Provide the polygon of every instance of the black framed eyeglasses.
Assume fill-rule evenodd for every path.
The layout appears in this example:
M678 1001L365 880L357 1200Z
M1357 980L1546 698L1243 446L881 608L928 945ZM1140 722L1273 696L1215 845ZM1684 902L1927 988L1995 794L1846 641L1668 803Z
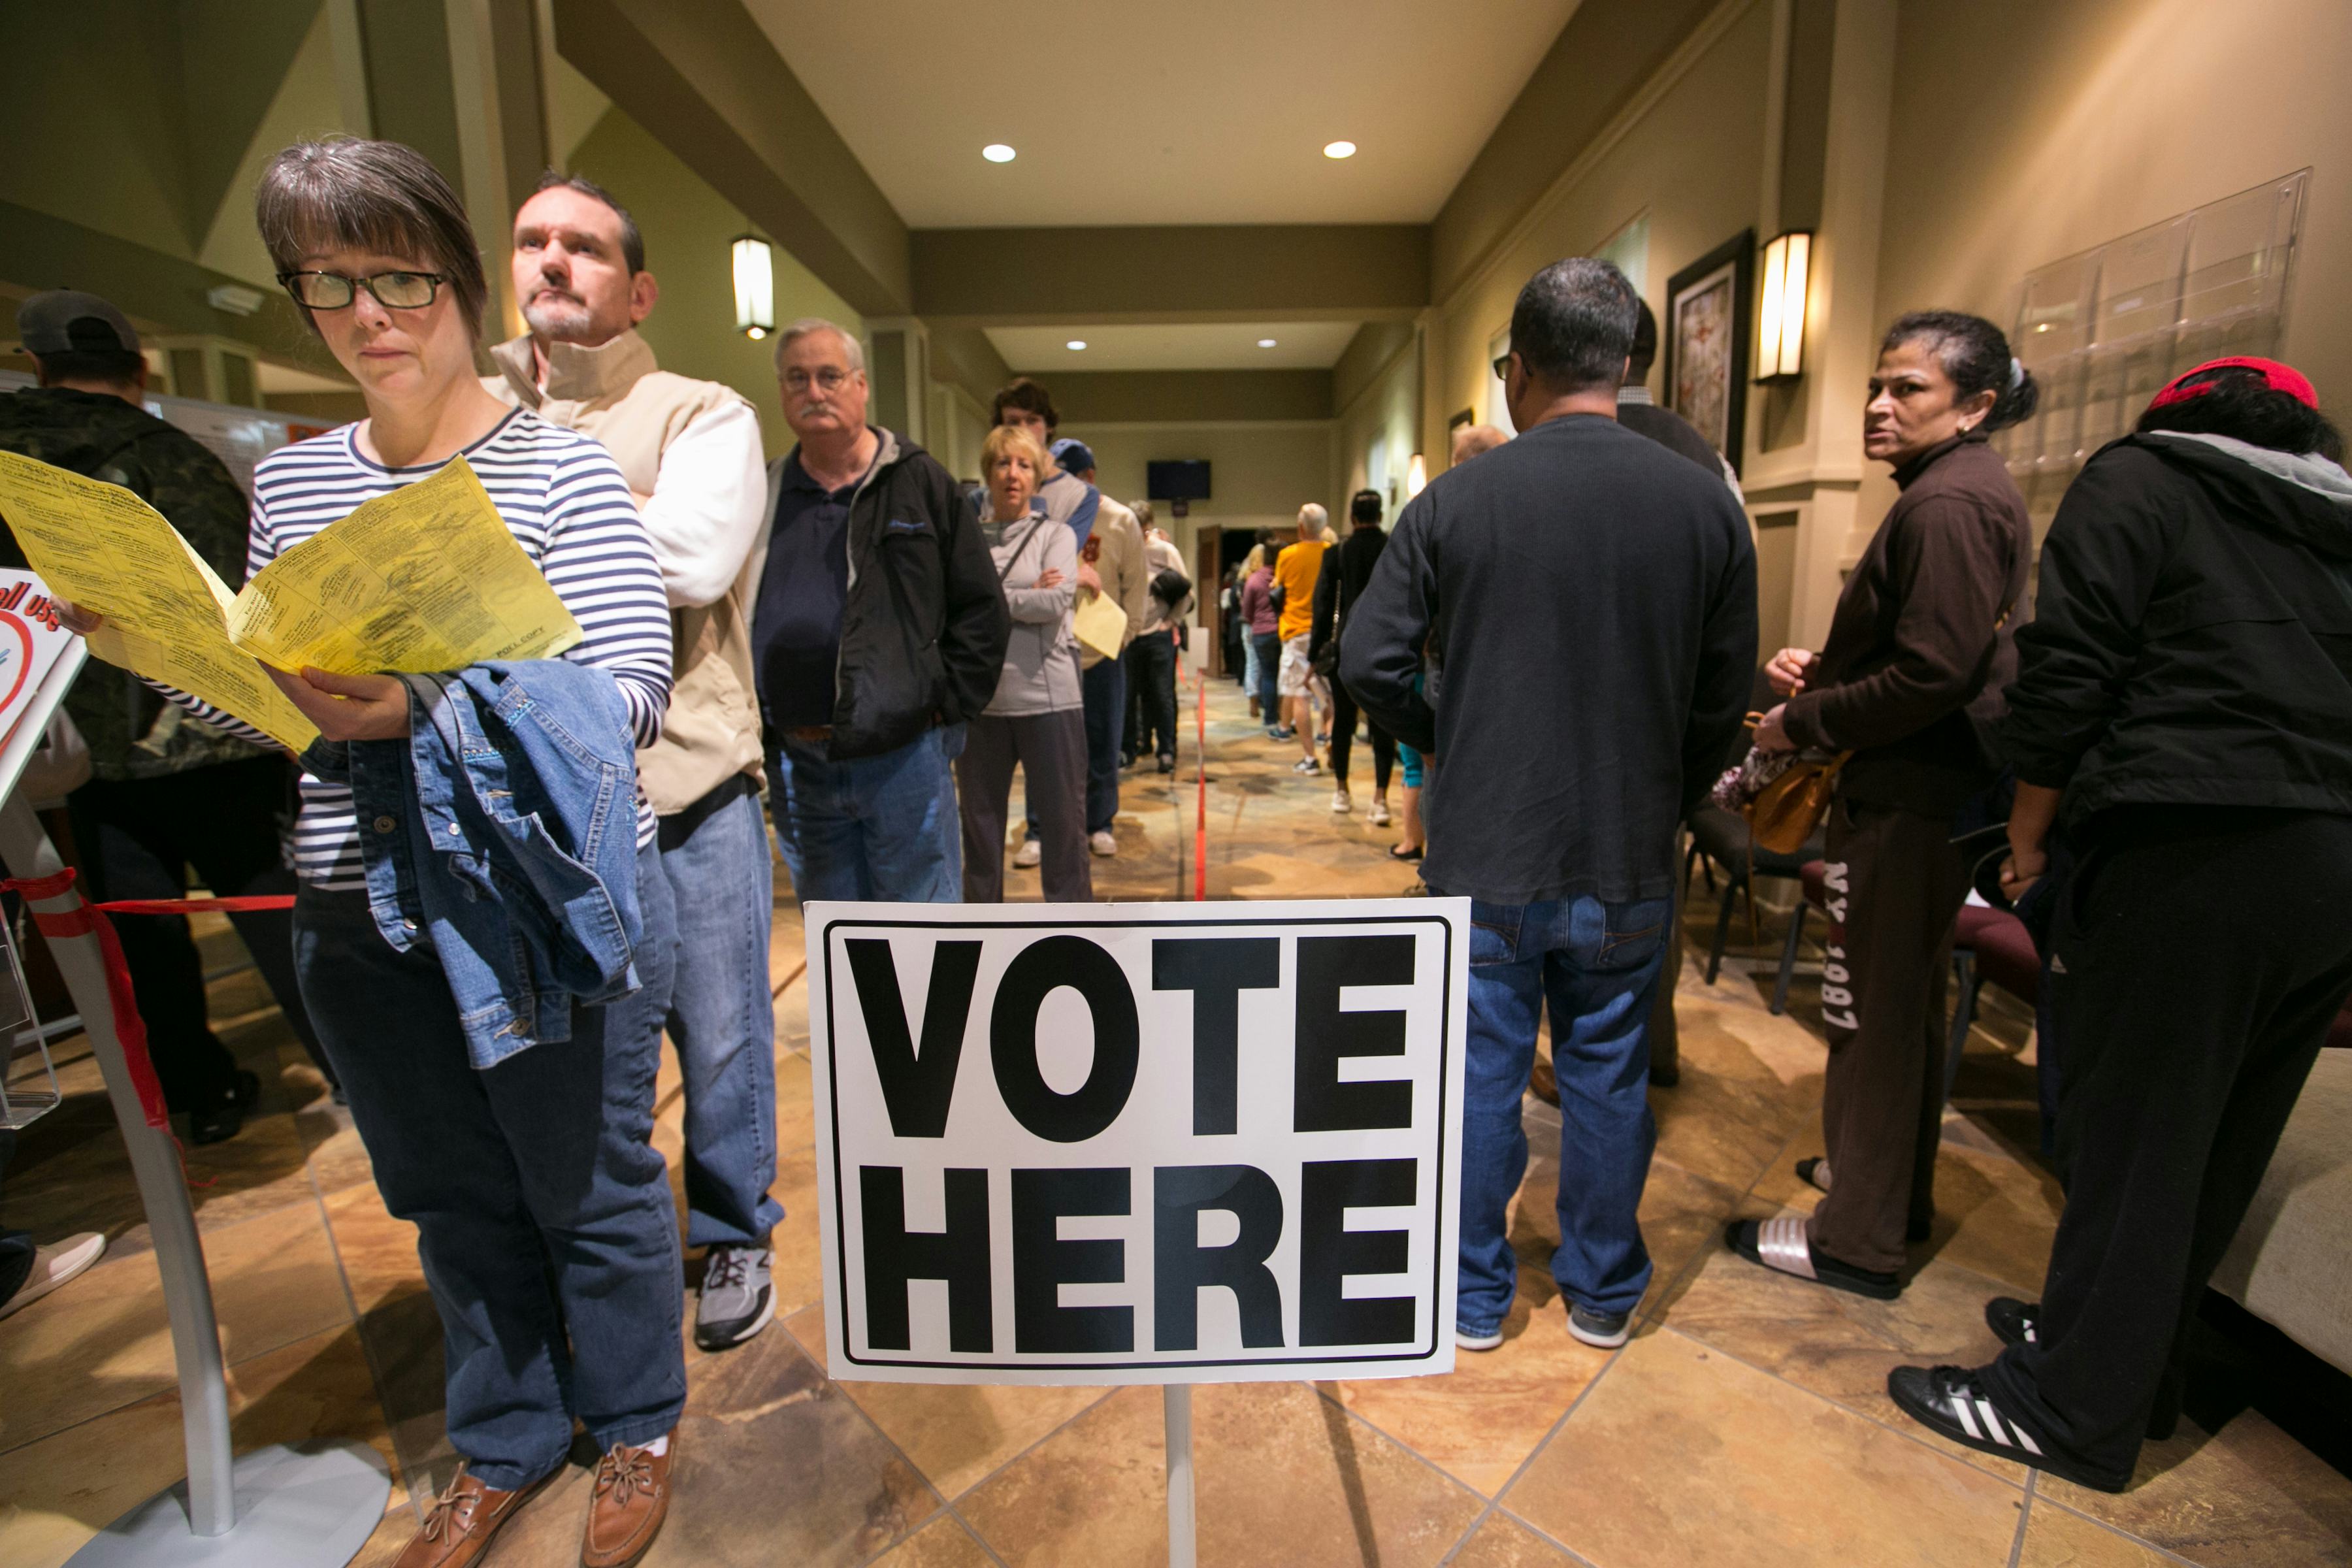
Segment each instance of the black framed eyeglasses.
M418 310L433 304L440 286L448 281L445 274L408 270L387 271L358 279L333 272L305 270L278 273L278 279L299 304L312 310L339 310L352 304L357 288L364 288L381 305L392 309Z
M1511 352L1507 352L1491 361L1491 367L1494 376L1498 380L1507 380L1508 366L1513 356Z

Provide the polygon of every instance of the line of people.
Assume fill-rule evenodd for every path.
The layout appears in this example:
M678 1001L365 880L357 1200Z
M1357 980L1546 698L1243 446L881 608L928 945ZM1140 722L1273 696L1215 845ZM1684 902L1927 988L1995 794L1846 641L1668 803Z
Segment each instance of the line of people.
M1086 899L1124 763L1174 763L1173 667L1191 583L1146 509L1106 501L1034 383L1000 395L978 500L916 444L872 424L856 337L818 320L778 334L778 384L794 447L763 466L754 411L730 389L662 373L638 331L659 294L626 208L587 181L551 175L517 216L511 267L528 330L474 369L489 289L461 202L427 160L400 144L341 139L291 147L268 164L256 201L262 239L304 320L362 390L366 419L267 458L256 471L243 573L460 454L584 632L559 673L527 665L432 678L272 672L324 738L302 757L286 972L395 1214L413 1222L446 1343L448 1435L464 1462L399 1560L404 1568L469 1563L563 1459L577 1419L599 1450L583 1565L632 1562L667 1518L683 1377L683 1245L705 1250L694 1334L707 1351L742 1343L771 1321L774 1153L768 825L801 897L942 901L1002 896L1012 771L1024 770L1047 897ZM2005 889L2045 893L2059 831L2075 858L2051 915L2066 1214L2043 1302L2001 1308L2018 1340L1990 1369L1898 1371L1896 1403L1947 1435L2097 1485L2117 1485L2176 1381L2186 1314L2241 1214L2352 970L2352 941L2324 916L2352 890L2352 658L2344 647L2352 489L2308 383L2269 362L2222 362L2165 389L2133 437L2093 459L2050 533L2036 618L2020 630L2032 532L1986 434L2031 409L2034 388L1990 322L1940 311L1896 321L1873 379L1865 442L1905 489L1848 583L1824 649L1782 651L1757 744L1851 752L1832 819L1833 1010L1821 1214L1732 1228L1729 1246L1781 1273L1878 1296L1899 1290L1905 1237L1931 1216L1938 977L1966 882L1949 818L2009 762L2017 774ZM1337 811L1360 710L1372 728L1377 808L1391 736L1407 770L1409 847L1430 889L1473 900L1458 1342L1496 1346L1517 1282L1504 1218L1528 1160L1518 1111L1547 1006L1563 1107L1556 1273L1579 1339L1622 1344L1651 1278L1636 1213L1655 1136L1644 1089L1675 937L1675 835L1738 734L1758 662L1755 544L1734 482L1636 395L1644 310L1613 266L1578 258L1543 268L1516 301L1503 386L1517 437L1486 447L1476 430L1384 534L1378 494L1359 494L1341 545L1318 506L1243 584L1265 711L1317 776L1317 671L1329 684ZM551 794L551 818L612 826L600 863L634 932L632 985L519 1011L496 913L467 912L430 842L421 785L385 795L385 766L465 772L475 753L436 744L505 680L533 698L495 711L598 741L635 779L614 801ZM688 1221L682 1239L651 1123L662 1035L686 1069ZM168 706L120 705L132 752L191 720L258 746L234 718L173 693ZM2191 942L2164 922L2194 899L2221 916ZM69 351L117 330L85 310L61 324ZM1080 643L1078 615L1099 595L1123 623Z
M1970 876L2037 930L2052 1005L2038 1047L2057 1061L2056 1164L2067 1198L2041 1302L1995 1298L1986 1318L2007 1348L1988 1367L1898 1367L1887 1382L1896 1406L1948 1439L2109 1491L2128 1485L2142 1441L2177 1421L2189 1329L2352 978L2352 935L2333 917L2352 892L2352 479L2310 382L2284 364L2242 356L2203 364L2157 392L2132 434L2092 457L2049 530L2032 619L2025 615L2033 537L2022 500L1987 437L2032 412L2038 390L1995 325L1958 311L1902 316L1885 336L1864 413L1865 452L1891 468L1902 492L1845 582L1823 649L1780 649L1764 670L1782 700L1756 721L1754 746L1836 763L1827 847L1825 1156L1798 1168L1823 1194L1812 1215L1733 1223L1726 1245L1756 1265L1825 1288L1893 1299L1931 1224L1942 1109L1943 983ZM1676 931L1676 835L1738 738L1757 668L1756 553L1734 480L1625 391L1643 311L1613 266L1574 258L1543 268L1518 296L1501 374L1517 437L1441 475L1407 506L1340 631L1339 679L1374 723L1438 760L1425 794L1428 888L1473 900L1456 1342L1475 1352L1500 1345L1518 1273L1505 1219L1528 1158L1519 1111L1548 1006L1561 1113L1555 1274L1575 1338L1602 1348L1624 1343L1653 1273L1636 1215L1656 1136L1645 1093ZM1965 858L1966 824L2007 821L1998 877Z
M665 1522L684 1386L682 1245L702 1251L693 1336L707 1352L740 1346L772 1322L775 1155L770 826L799 897L941 902L1001 897L1011 773L1027 773L1028 838L1013 863L1043 866L1049 898L1090 899L1089 857L1113 855L1120 770L1146 753L1173 771L1175 660L1192 586L1149 510L1101 497L1085 445L1056 438L1051 398L1024 379L998 395L978 500L916 444L867 420L868 384L857 337L831 321L799 321L779 333L775 365L792 449L764 463L757 413L731 388L662 372L639 330L661 292L628 209L592 181L550 174L516 215L509 263L527 332L488 350L495 375L475 372L490 290L462 203L428 160L400 143L339 138L291 147L269 163L256 195L260 237L300 315L361 389L366 418L263 459L247 500L210 453L138 407L145 364L130 322L94 296L59 292L28 301L19 324L44 385L0 403L0 443L142 494L236 583L362 503L463 457L584 634L561 660L423 677L271 672L322 736L299 765L232 715L94 663L70 700L99 775L71 796L84 867L103 896L179 897L191 862L215 892L295 892L292 917L238 919L257 963L359 1131L388 1210L411 1223L445 1335L447 1433L463 1462L398 1560L403 1568L468 1563L563 1462L576 1419L600 1451L581 1551L585 1568L635 1561ZM607 979L555 982L519 933L526 896L444 856L456 799L424 790L425 773L495 799L478 744L504 745L566 843L611 847L593 866L621 938L567 951L609 961ZM184 920L123 921L137 990L171 1100L200 1142L233 1135L260 1086L205 1029L203 980ZM663 1035L677 1047L685 1087L685 1235L650 1132ZM92 1237L47 1248L3 1233L0 1279L19 1306L89 1266ZM1099 597L1111 605L1081 647L1076 612ZM616 797L593 781L617 766L635 782ZM73 630L95 631L103 616L61 605Z

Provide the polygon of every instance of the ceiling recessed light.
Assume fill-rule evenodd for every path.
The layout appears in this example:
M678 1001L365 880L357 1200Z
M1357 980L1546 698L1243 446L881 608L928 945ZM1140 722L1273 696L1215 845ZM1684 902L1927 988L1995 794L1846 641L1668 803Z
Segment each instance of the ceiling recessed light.
M1002 163L1013 161L1016 155L1015 149L1006 143L992 143L982 147L982 157L992 163Z
M1257 346L1263 349L1272 348L1276 346L1277 340L1270 337L1257 340Z
M1066 342L1066 349L1072 351L1083 351L1088 346L1087 341L1080 339L1074 339Z
M1345 159L1353 155L1357 150L1356 144L1350 141L1339 140L1326 144L1322 150L1325 157L1337 160Z

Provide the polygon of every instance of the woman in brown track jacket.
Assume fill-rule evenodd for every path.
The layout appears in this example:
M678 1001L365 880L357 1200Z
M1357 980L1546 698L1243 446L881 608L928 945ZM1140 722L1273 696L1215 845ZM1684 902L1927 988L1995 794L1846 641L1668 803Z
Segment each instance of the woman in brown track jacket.
M1811 1217L1735 1224L1727 1241L1741 1255L1781 1271L1882 1300L1897 1296L1906 1239L1925 1239L1933 1216L1932 1187L1942 1105L1945 978L1969 869L1950 840L1952 812L1995 773L1982 733L2016 665L2010 618L2025 587L2032 542L2023 500L1985 436L2032 413L2037 391L1996 327L1978 317L1939 310L1903 316L1885 338L1864 416L1864 452L1891 465L1902 491L1843 589L1824 650L1782 649L1767 669L1786 700L1758 726L1759 746L1849 752L1827 824L1826 883L1831 930L1821 996L1830 1043L1823 1114L1827 1158L1801 1163L1799 1173L1826 1192Z

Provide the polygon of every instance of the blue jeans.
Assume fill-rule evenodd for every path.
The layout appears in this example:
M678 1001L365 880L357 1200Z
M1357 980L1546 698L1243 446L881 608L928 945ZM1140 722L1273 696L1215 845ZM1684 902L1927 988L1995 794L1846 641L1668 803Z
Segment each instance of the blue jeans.
M1497 1331L1514 1300L1517 1265L1507 1229L1507 1210L1525 1174L1528 1151L1520 1116L1542 1009L1549 999L1562 1121L1557 1210L1562 1240L1552 1259L1552 1272L1567 1300L1604 1315L1628 1313L1642 1300L1653 1272L1636 1216L1656 1135L1647 1100L1647 1025L1669 937L1670 899L1612 904L1587 897L1522 906L1474 901L1470 953L1457 1324L1482 1335Z
M658 1038L614 1016L621 1004L576 1008L570 1041L530 1046L481 1070L471 1066L450 986L428 945L396 952L379 934L364 892L323 892L305 885L294 910L294 958L304 1000L340 1077L387 1210L418 1226L418 1255L444 1330L446 1428L452 1445L489 1488L520 1488L554 1468L570 1447L575 1414L599 1448L645 1443L677 1426L686 1397L681 1334L683 1280L676 1218L663 1156L651 1146ZM641 983L666 998L675 940L671 895L650 847L637 857L644 936L635 954Z
M694 807L660 820L660 864L675 898L678 942L676 982L664 1024L679 1057L685 1098L684 1163L688 1247L764 1246L784 1210L767 1192L775 1176L773 1006L769 977L773 872L760 802L747 777L739 774Z
M1123 658L1105 658L1081 673L1087 748L1086 822L1088 834L1111 830L1119 806L1120 754L1126 709L1126 681Z
M1278 691L1278 674L1281 653L1280 639L1277 633L1252 634L1251 646L1254 652L1257 683L1255 692L1260 699L1262 719L1267 728L1276 728L1281 722L1280 697Z
M963 749L964 726L936 726L897 750L878 756L836 761L788 738L770 759L771 806L800 900L960 902L962 869L960 820L951 763Z

